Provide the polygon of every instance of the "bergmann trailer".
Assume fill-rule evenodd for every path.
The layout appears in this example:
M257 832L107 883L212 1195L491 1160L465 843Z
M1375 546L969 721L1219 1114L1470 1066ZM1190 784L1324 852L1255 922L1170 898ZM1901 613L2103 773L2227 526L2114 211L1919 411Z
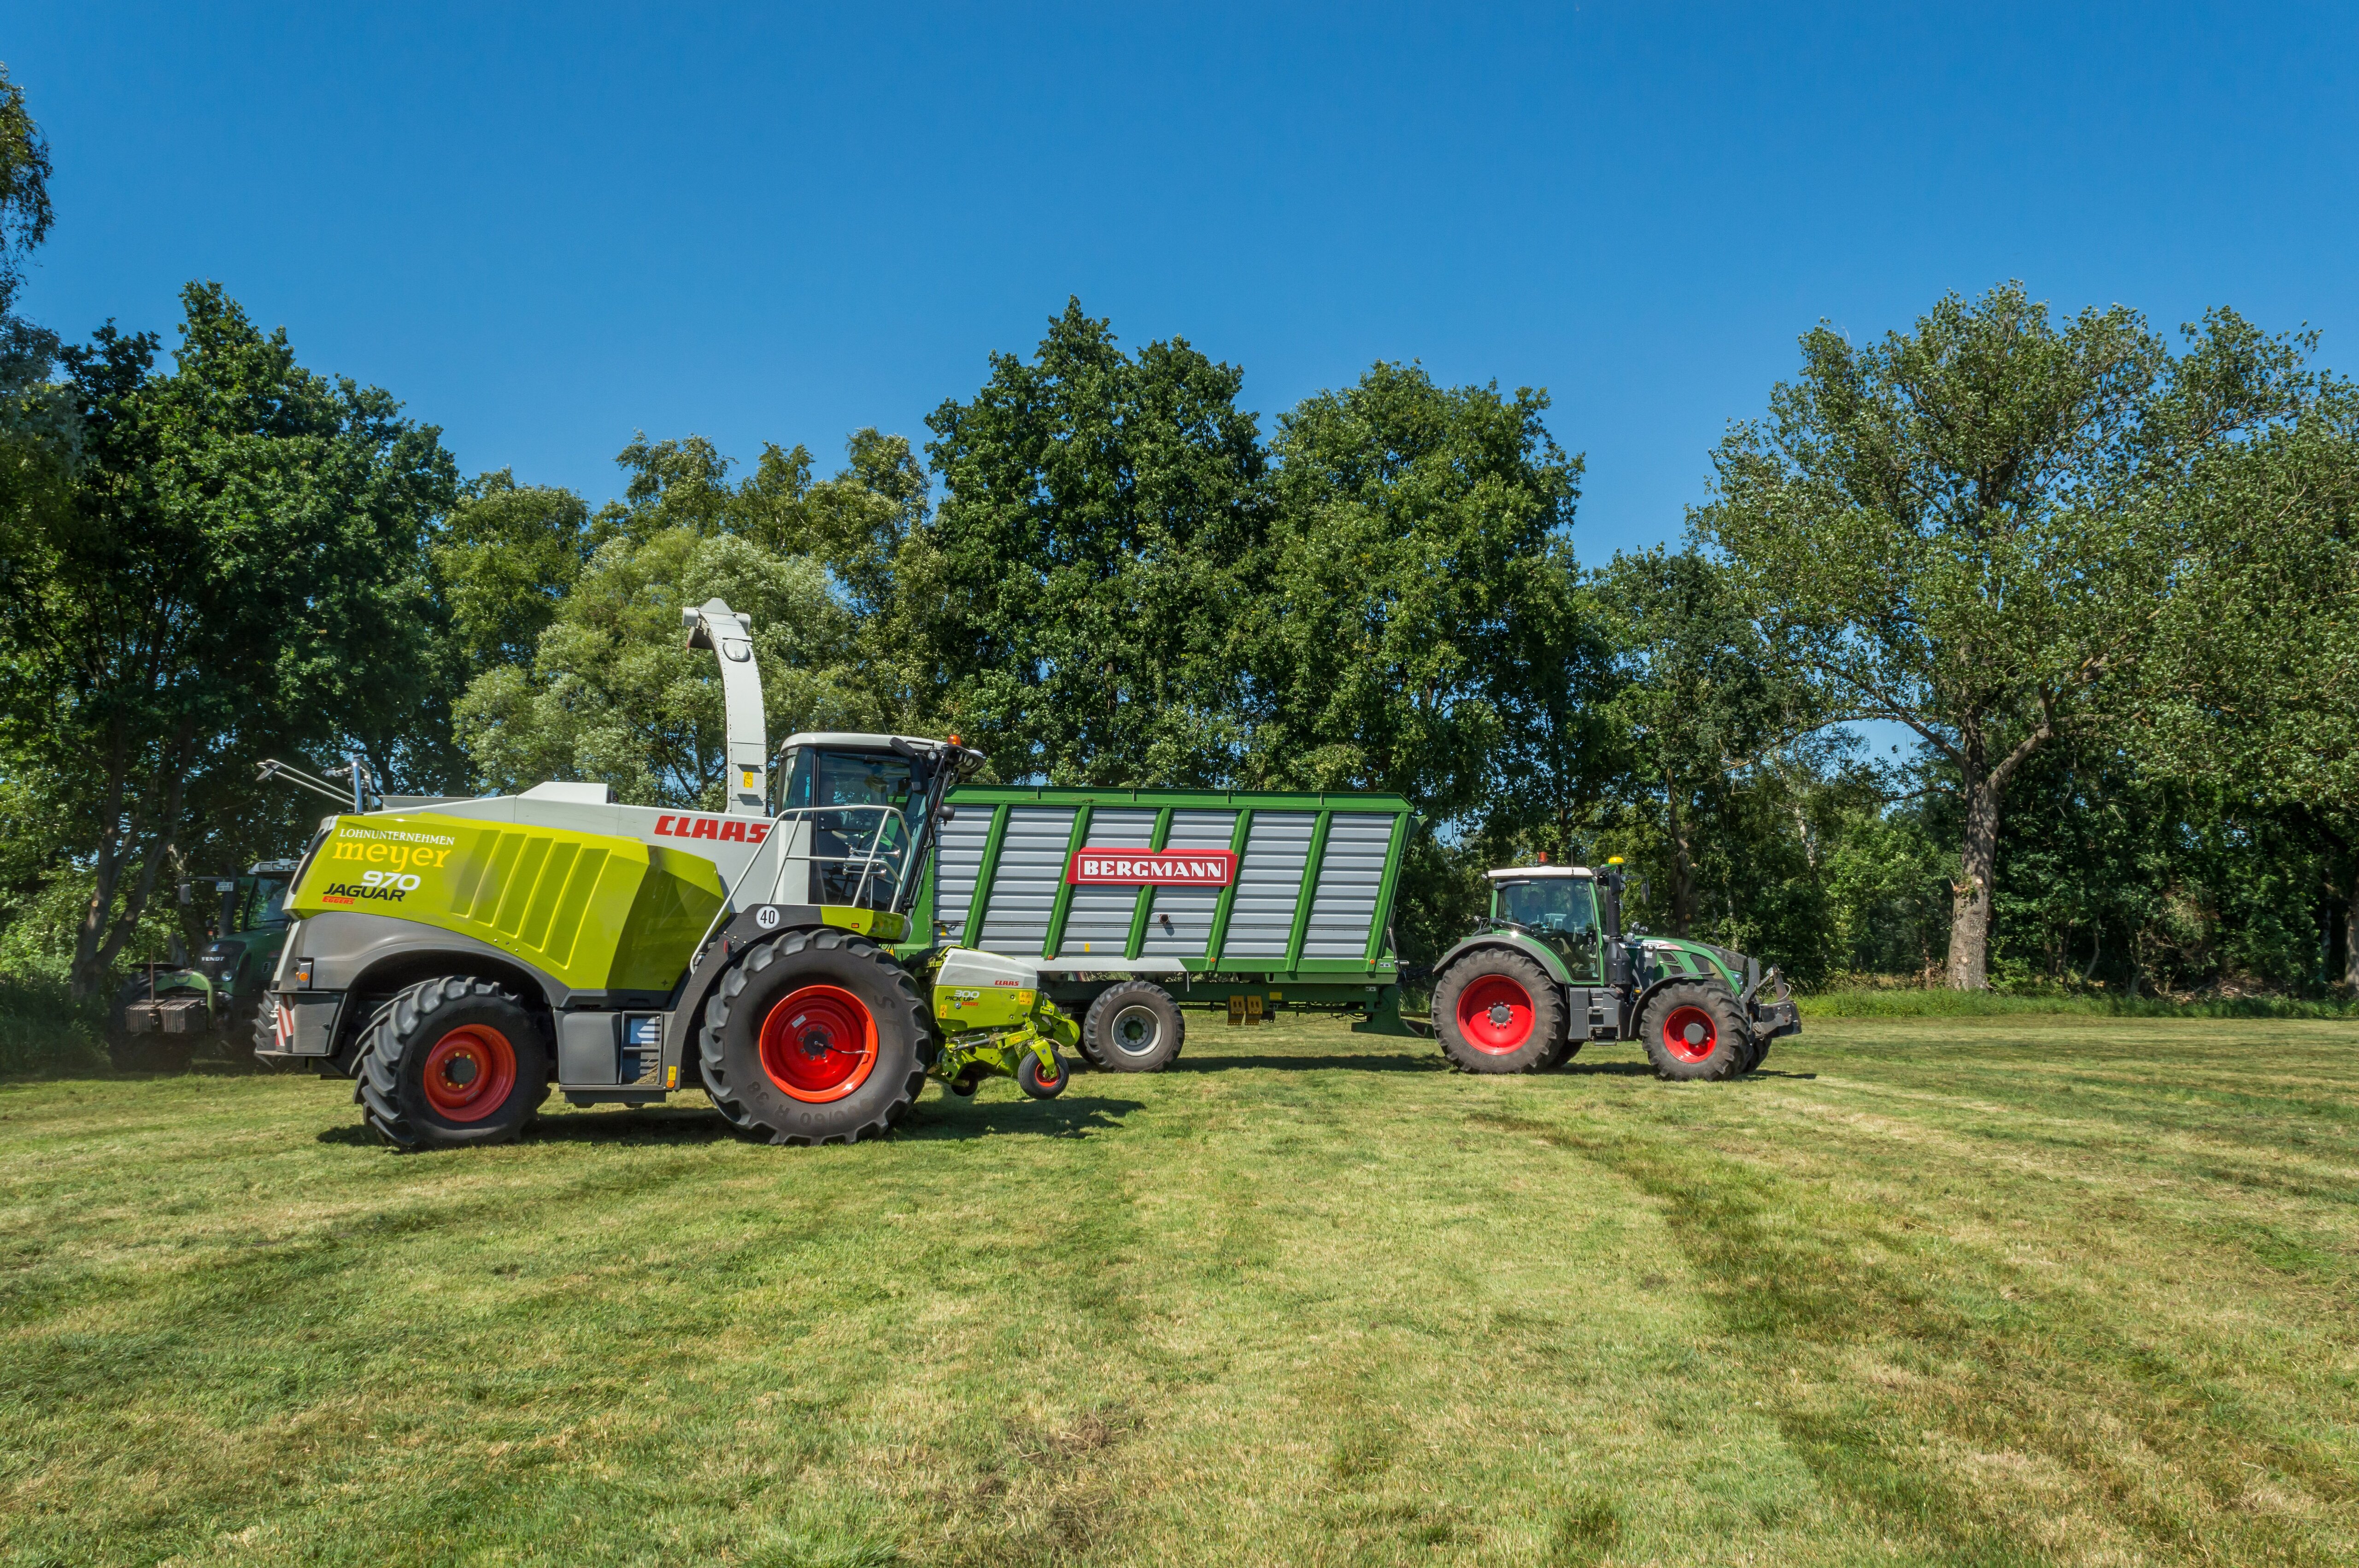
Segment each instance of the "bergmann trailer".
M1408 801L1385 794L962 785L951 793L906 956L944 944L1016 957L1034 968L1046 993L1082 1024L1081 1051L1096 1067L1150 1072L1169 1065L1184 1044L1183 1006L1208 1006L1234 1023L1258 1023L1283 1007L1364 1011L1359 1029L1400 1033L1398 966L1391 927L1399 871L1414 817Z

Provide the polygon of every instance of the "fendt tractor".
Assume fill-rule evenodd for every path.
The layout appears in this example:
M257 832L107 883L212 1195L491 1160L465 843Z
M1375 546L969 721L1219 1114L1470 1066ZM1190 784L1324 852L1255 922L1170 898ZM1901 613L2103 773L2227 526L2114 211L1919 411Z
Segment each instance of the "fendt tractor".
M1620 911L1625 877L1616 858L1601 875L1586 868L1542 865L1489 871L1491 909L1480 930L1453 947L1435 965L1431 1024L1449 1059L1468 1071L1496 1074L1547 1070L1572 1057L1586 1042L1638 1039L1659 1077L1722 1080L1756 1069L1773 1040L1799 1031L1799 1009L1778 972L1745 955L1698 941L1624 934Z
M717 654L726 713L726 803L716 811L616 805L605 784L547 782L511 797L453 799L329 818L302 856L288 906L295 915L256 1036L256 1056L353 1077L366 1123L399 1147L462 1145L511 1138L554 1088L574 1103L650 1104L684 1085L700 1087L739 1130L782 1143L847 1141L884 1132L904 1115L930 1071L965 1096L986 1076L1008 1076L1037 1099L1061 1092L1078 1030L1040 989L1033 965L952 946L909 965L896 959L948 788L983 761L958 742L886 735L799 734L780 750L781 807L772 810L761 687L745 619L717 600L683 613L690 645Z
M108 1041L111 1057L117 1068L178 1070L207 1042L244 1042L249 1037L289 922L284 905L296 862L266 860L243 872L180 883L179 903L196 904L200 889L212 892L219 901L207 942L192 961L148 967L121 989L109 1020Z

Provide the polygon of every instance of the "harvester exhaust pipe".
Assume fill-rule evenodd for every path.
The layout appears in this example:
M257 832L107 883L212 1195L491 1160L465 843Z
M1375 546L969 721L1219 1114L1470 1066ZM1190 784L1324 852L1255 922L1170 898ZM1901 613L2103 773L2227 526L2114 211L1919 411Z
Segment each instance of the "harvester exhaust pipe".
M715 651L723 685L728 784L728 815L766 816L766 728L761 683L749 633L749 618L733 611L717 597L700 607L683 607L681 613L690 648Z

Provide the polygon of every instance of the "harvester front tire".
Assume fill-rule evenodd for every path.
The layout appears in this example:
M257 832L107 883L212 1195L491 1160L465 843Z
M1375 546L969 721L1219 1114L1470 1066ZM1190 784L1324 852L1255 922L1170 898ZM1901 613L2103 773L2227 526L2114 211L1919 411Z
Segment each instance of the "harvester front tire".
M1669 1080L1724 1080L1747 1073L1756 1060L1754 1034L1733 996L1719 987L1686 982L1666 985L1647 1001L1641 1024L1641 1040L1658 1076Z
M1081 1050L1092 1065L1103 1070L1138 1074L1162 1070L1179 1056L1184 1043L1185 1027L1181 1011L1168 991L1151 981L1129 980L1111 986L1093 1000L1082 1020Z
M788 933L750 949L722 980L708 1004L699 1043L701 1065L709 1096L733 1127L780 1145L817 1145L881 1136L906 1116L939 1049L929 1013L912 977L871 941L827 927Z
M550 1054L542 1026L511 991L479 977L452 975L405 988L375 1013L364 1031L355 1064L357 1096L366 1124L389 1144L404 1149L460 1147L513 1141L549 1094Z
M1564 1001L1559 988L1538 962L1520 953L1500 948L1478 948L1459 958L1443 972L1433 991L1432 1016L1440 1044L1448 1060L1463 1071L1493 1075L1537 1072L1561 1060L1565 1031Z

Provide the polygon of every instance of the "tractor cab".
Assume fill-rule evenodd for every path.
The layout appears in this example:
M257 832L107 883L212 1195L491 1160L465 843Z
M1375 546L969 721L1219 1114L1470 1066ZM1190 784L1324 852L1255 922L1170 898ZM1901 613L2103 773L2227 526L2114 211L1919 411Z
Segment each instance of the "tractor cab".
M1491 924L1523 932L1558 953L1573 980L1593 984L1602 980L1599 903L1594 873L1586 868L1539 865L1491 871Z
M798 883L809 882L799 900L815 904L891 910L909 868L921 862L940 803L967 752L930 739L853 732L804 732L792 736L781 746L772 777L779 782L775 811L786 838L787 877L777 896L796 898Z

